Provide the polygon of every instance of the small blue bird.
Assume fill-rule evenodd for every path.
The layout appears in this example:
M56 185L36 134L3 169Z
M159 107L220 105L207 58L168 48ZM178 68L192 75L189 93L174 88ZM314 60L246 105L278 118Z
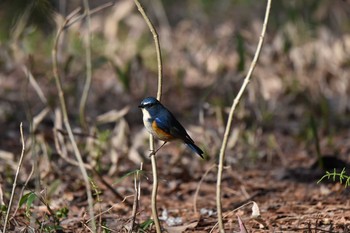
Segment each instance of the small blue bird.
M188 134L185 129L177 120L172 113L159 102L156 98L152 97L146 97L141 103L138 107L141 108L143 115L143 122L147 130L156 138L160 140L164 141L163 145L150 155L154 154L163 146L169 141L177 140L181 140L195 152L201 157L203 158L203 152L194 142Z

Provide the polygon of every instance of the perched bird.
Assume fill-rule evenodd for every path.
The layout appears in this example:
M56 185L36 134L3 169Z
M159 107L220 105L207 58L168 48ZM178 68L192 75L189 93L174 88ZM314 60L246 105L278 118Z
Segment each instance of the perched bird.
M147 130L156 138L160 140L164 141L163 145L150 155L154 154L163 146L169 141L177 140L181 140L195 152L201 157L203 158L203 151L197 146L195 144L184 128L177 120L172 113L159 102L156 98L152 97L146 97L141 103L138 107L141 108L143 115L143 122Z

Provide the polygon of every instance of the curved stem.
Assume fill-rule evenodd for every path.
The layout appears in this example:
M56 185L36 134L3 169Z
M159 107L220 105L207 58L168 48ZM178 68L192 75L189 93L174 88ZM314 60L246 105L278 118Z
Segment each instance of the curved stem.
M267 25L271 6L271 1L273 0L268 0L266 8L265 17L262 30L257 48L252 62L250 66L249 70L239 91L232 104L229 115L227 123L221 148L220 149L219 161L218 170L217 180L216 193L217 217L218 217L219 229L220 233L224 233L224 226L222 216L221 191L221 183L222 177L223 167L225 152L227 145L228 138L230 133L232 123L233 115L237 105L238 105L239 101L249 82L252 74L256 65L257 60L258 60L263 43Z
M87 130L87 127L85 115L85 108L91 84L92 76L91 52L91 24L90 9L89 5L88 0L83 1L84 5L86 18L86 23L87 31L85 47L86 65L86 77L84 86L81 99L80 101L79 108L80 122L85 130Z
M134 0L135 3L139 11L143 17L151 32L153 36L156 52L157 56L158 72L158 81L157 98L160 102L161 98L162 90L162 65L160 45L158 35L154 27L141 5L138 0ZM156 228L156 232L159 233L161 232L161 229L158 217L157 208L157 198L158 182L158 178L156 160L156 156L152 154L151 159L153 181L152 194L151 198L152 212L153 220ZM149 140L150 146L150 150L154 152L154 139L152 135L151 134Z
M84 181L88 200L89 210L90 219L94 219L93 203L93 199L88 175L86 170L78 147L73 135L71 127L69 121L62 85L58 70L57 58L58 42L61 35L65 27L71 19L78 11L75 11L69 15L65 20L65 21L58 30L54 43L54 47L52 51L53 74L58 92L59 100L63 117L64 124L66 129L73 148L74 153L79 165ZM91 221L90 226L93 232L96 232L96 225L95 221Z
M3 233L7 232L6 231L8 220L12 205L16 187L17 185L18 176L22 165L24 156L25 148L25 144L24 140L22 122L20 124L20 133L21 137L22 151L20 157L20 158L17 169L12 187L12 190L7 210L3 228Z

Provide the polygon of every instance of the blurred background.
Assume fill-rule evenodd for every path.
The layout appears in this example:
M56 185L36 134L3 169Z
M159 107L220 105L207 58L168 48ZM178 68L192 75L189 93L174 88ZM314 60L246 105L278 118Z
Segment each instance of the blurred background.
M284 172L304 166L313 173L313 164L318 164L322 157L332 158L326 161L327 169L348 167L350 148L350 4L348 0L305 0L273 1L263 48L251 81L236 111L226 154L226 164L233 172L238 166L244 170L285 168L277 177L295 176L301 172ZM178 181L175 186L188 181L198 181L206 170L216 162L230 106L242 83L255 52L262 26L267 1L237 0L222 0L218 1L202 0L181 1L163 0L146 0L141 2L159 34L163 63L164 81L162 102L172 111L188 130L191 136L207 155L206 160L202 161L180 144L172 143L164 147L157 156L160 167L166 167L161 172L161 179ZM139 167L140 162L145 162L145 169L149 170L148 149L148 134L143 128L141 111L136 107L145 96L156 96L157 84L157 60L152 36L142 17L131 0L115 1L112 6L104 7L109 1L92 0L88 3L92 13L90 31L85 18L81 18L65 30L58 43L58 62L70 120L86 163L92 165L102 174L113 180ZM29 173L31 164L35 163L38 170L37 179L41 180L42 187L47 187L54 181L65 183L72 180L62 174L79 174L75 166L69 165L58 155L52 131L54 127L62 130L63 146L67 149L69 157L74 158L64 128L57 122L60 115L58 95L53 76L51 54L58 27L63 23L65 17L79 7L81 15L85 10L82 1L50 0L1 0L0 5L0 162L1 180L4 190L10 190L11 182L4 184L5 179L10 181L21 150L19 124L23 122L27 146L23 178ZM79 107L86 76L86 45L89 32L91 36L92 81L85 109L86 128L79 119ZM131 180L117 185L123 195L130 193ZM55 188L51 195L54 200L59 193L82 186L77 184L75 188ZM301 180L316 180L313 175L301 173ZM145 189L150 189L150 183L145 183ZM233 185L236 181L231 180L227 185ZM229 171L228 180L232 178Z

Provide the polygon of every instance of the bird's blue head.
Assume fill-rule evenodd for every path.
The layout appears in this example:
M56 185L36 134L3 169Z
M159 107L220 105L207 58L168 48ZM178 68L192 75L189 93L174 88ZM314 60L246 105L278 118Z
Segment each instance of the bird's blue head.
M150 114L148 115L154 116L157 112L163 108L162 104L155 98L153 97L148 97L144 99L143 99L139 106L138 106L143 112L144 113L148 112Z
M152 97L148 97L144 99L143 99L141 103L138 107L142 109L147 109L157 106L155 105L159 105L160 103L156 98Z

